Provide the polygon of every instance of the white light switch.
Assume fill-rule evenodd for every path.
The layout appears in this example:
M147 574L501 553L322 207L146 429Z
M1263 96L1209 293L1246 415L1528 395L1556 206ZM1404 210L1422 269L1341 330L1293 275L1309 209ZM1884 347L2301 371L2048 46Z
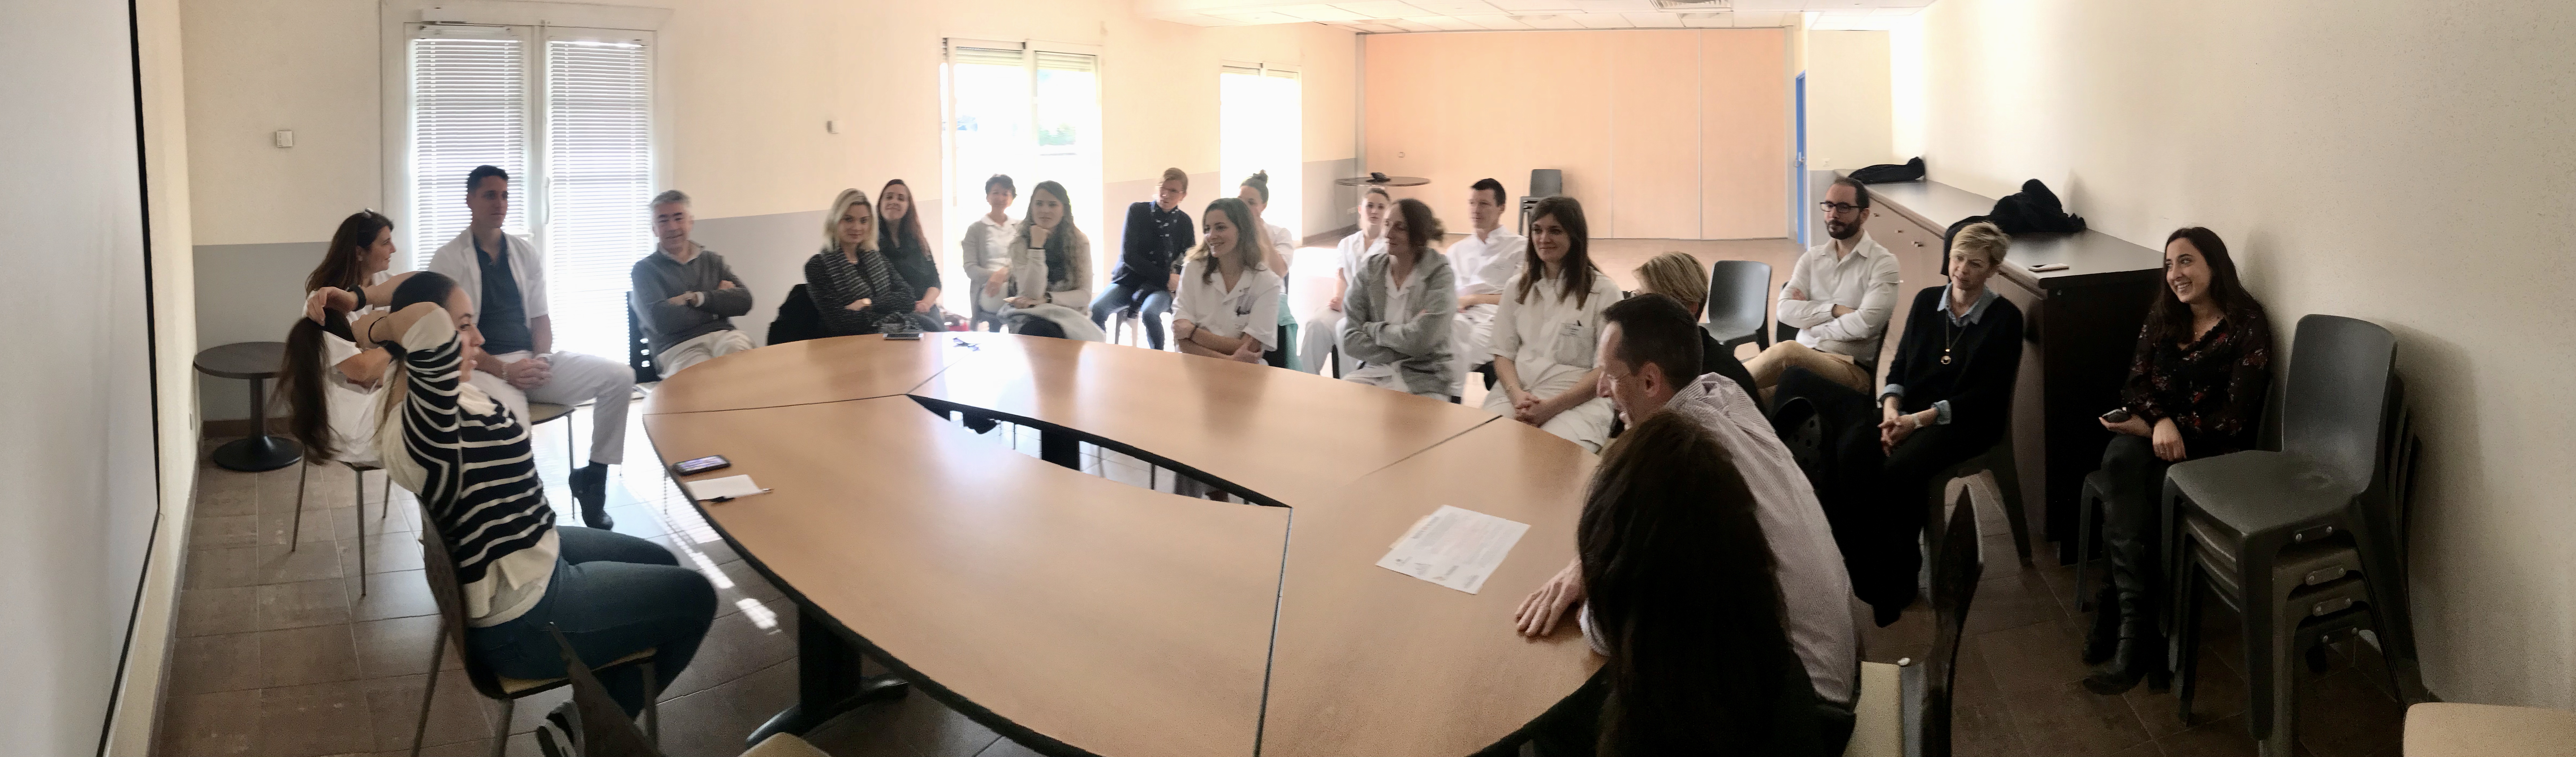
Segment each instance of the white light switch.
M275 147L282 148L290 148L294 146L294 132L291 130L278 130L273 133L273 143Z

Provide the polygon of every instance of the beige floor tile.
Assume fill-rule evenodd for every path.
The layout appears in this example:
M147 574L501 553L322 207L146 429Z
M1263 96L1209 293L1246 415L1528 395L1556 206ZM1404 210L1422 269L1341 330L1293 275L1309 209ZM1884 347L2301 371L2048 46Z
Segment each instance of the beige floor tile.
M443 619L435 615L418 616L358 622L351 629L358 666L366 678L383 678L426 673L433 653L432 644L438 641ZM442 669L462 669L461 655L452 640L443 654L439 654Z
M168 696L163 705L158 754L164 757L211 757L258 754L261 693L254 688L218 693Z
M180 696L227 691L254 690L262 686L264 677L258 632L208 636L184 637L176 640L171 653L171 665L166 690L174 702Z
M429 746L469 742L488 750L491 738L495 737L488 701L475 691L460 669L442 672L430 708L430 720L420 743ZM375 741L371 750L409 750L420 727L422 699L428 678L424 674L370 680L365 682L367 715ZM518 753L532 756L534 750Z
M264 544L254 548L254 577L257 584L279 584L342 578L344 574L340 552L344 542L332 541L309 541L292 544Z
M701 755L738 754L745 748L744 739L754 730L797 700L796 664L792 660L770 666L752 674L691 695L660 702L662 749L670 755Z
M212 589L192 589L180 591L178 633L183 637L247 632L259 629L257 603L260 587L244 586Z
M185 589L204 589L252 586L260 583L258 568L257 547L195 549L186 554L185 577Z
M793 658L797 655L794 613L781 606L773 628L760 628L743 612L717 618L688 669L672 682L664 698L669 699L702 691Z
M439 611L421 569L397 572L373 574L363 577L365 592L361 594L361 577L343 578L345 594L351 598L351 619L357 621L368 621L399 617L434 615Z
M368 682L351 680L261 690L258 718L260 735L257 753L265 757L304 757L372 751L376 745L367 698Z
M373 574L420 570L423 566L423 553L418 534L412 530L390 533L381 533L364 538L367 549L365 572ZM343 543L341 554L343 576L356 576L360 572L358 546L360 539L350 539Z
M322 580L257 586L257 627L260 631L310 626L344 624L350 622L350 606L344 580L335 578Z
M257 516L245 514L230 516L200 516L192 523L189 546L191 550L251 547L260 543Z

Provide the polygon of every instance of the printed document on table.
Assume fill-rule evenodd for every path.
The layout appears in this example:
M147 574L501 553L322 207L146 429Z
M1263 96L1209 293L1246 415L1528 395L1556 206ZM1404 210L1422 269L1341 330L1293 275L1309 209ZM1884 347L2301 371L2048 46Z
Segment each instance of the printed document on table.
M1528 529L1528 525L1482 513L1445 505L1415 524L1376 565L1469 594L1477 593L1486 579Z
M748 474L731 476L684 483L692 498L703 501L735 498L767 493L769 489L758 487Z

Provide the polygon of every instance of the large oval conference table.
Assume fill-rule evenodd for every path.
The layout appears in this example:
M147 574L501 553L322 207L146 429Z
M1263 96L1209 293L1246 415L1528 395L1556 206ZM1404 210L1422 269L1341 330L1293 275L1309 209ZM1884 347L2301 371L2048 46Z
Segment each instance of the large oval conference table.
M1518 602L1572 558L1581 495L1595 458L1572 443L1488 412L1306 373L1109 344L977 332L927 334L919 342L848 336L770 346L701 363L664 382L644 404L644 424L663 463L723 454L733 466L683 480L747 474L771 493L696 506L731 546L800 604L800 702L761 730L795 732L909 685L1016 741L1046 754L1118 756L1468 755L1509 741L1531 720L1583 685L1600 664L1568 622L1548 639L1522 639L1510 623ZM1446 504L1530 525L1502 564L1472 596L1374 565L1411 526ZM1243 496L1255 506L1189 498L1105 479L1026 455L943 416L963 411L1131 454ZM858 676L861 650L894 671L870 680Z

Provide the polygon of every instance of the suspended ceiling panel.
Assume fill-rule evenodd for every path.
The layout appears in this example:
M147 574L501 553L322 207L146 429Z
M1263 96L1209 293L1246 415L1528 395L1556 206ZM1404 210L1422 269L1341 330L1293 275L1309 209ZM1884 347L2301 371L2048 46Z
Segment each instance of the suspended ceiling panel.
M1885 28L1931 4L1932 0L1366 0L1320 3L1309 0L1137 0L1137 11L1151 18L1202 26L1228 26L1315 22L1365 33L1555 29L1705 28L1754 28L1790 26L1804 13L1816 28Z

